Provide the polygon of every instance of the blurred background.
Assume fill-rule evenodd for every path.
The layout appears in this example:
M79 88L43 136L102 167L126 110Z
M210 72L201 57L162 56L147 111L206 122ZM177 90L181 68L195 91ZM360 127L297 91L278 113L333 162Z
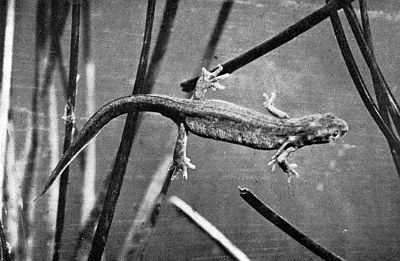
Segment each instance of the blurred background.
M226 86L226 90L207 93L206 98L223 100L264 112L262 92L277 92L276 106L294 117L330 112L348 122L349 133L333 145L318 145L302 148L291 155L290 161L298 164L299 179L292 179L293 198L287 185L287 175L278 168L273 172L267 163L274 151L260 151L189 135L187 155L196 166L196 170L189 170L188 180L179 178L171 182L168 195L177 195L216 226L237 246L253 260L320 260L316 256L264 219L240 198L237 186L248 187L266 203L312 238L347 260L398 260L400 256L400 182L387 142L363 104L350 77L340 52L330 21L326 19L315 27L275 50L236 71L220 83ZM28 204L34 220L30 227L32 235L32 258L40 261L50 251L52 234L49 214L53 213L46 200L31 201L41 189L56 161L50 153L55 138L59 140L59 157L62 152L65 100L60 71L54 74L49 95L54 98L37 107L38 112L33 113L35 74L35 52L37 9L37 1L17 1L15 11L15 26L10 107L14 129L16 158L25 153L33 116L37 115L38 149L34 167L30 172L33 180L29 189L35 190ZM140 55L144 30L147 1L101 0L91 2L91 60L95 70L95 89L90 92L85 86L84 65L80 57L78 72L81 76L77 84L76 118L79 129L87 121L92 110L97 109L113 99L131 94ZM157 114L144 113L135 139L123 185L111 228L104 256L106 260L116 260L126 235L153 174L166 156L172 154L178 129L172 121ZM222 5L224 1L199 1L187 0L178 2L168 47L160 65L152 93L185 98L179 83L198 75L205 51ZM211 61L210 68L233 58L259 43L268 39L324 5L323 0L263 0L231 1L231 9ZM156 228L148 240L143 260L224 260L228 257L215 243L168 204L162 204ZM395 97L399 98L400 36L400 7L396 0L368 1L372 36L376 58ZM70 170L64 231L60 251L62 260L71 260L78 234L82 212L83 175L77 159ZM105 178L112 168L124 125L125 116L113 120L96 138L95 174L93 196L101 192ZM70 46L71 22L69 17L60 40L64 58L63 63L68 69ZM166 1L157 1L154 21L152 50L163 19ZM346 20L342 19L350 43L363 74L369 75ZM49 132L50 112L56 113L56 135ZM91 97L93 105L87 105L87 100Z

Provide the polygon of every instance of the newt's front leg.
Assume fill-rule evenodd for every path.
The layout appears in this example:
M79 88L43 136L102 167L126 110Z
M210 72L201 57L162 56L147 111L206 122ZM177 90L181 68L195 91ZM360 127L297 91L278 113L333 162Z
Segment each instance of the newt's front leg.
M218 89L225 89L225 87L218 82L219 80L227 78L230 75L228 74L229 73L218 76L219 74L223 69L223 68L220 64L217 69L213 72L211 72L207 71L203 66L202 71L202 75L198 80L196 84L196 85L192 99L198 100L204 98L205 94L208 89L212 89L214 91Z

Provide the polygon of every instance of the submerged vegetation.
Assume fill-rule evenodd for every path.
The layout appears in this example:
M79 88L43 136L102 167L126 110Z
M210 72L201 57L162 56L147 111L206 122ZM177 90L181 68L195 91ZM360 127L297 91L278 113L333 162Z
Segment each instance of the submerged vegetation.
M12 72L15 8L15 0L7 0L0 28L3 32L1 53L2 73L0 120L4 127L0 129L0 165L1 201L0 236L3 260L34 260L34 245L38 242L47 245L41 259L59 260L63 250L61 241L66 223L66 205L69 200L67 187L77 185L69 184L68 169L64 171L59 181L52 186L48 197L34 201L47 177L38 175L43 172L50 173L50 168L57 164L59 157L59 128L57 104L66 104L63 118L65 126L63 149L64 153L79 131L75 114L75 101L78 95L77 86L80 80L78 73L79 68L85 68L83 74L86 97L85 110L88 117L94 114L96 92L95 87L95 63L92 58L91 33L91 0L56 1L36 0L36 33L32 103L31 112L26 113L26 133L22 149L18 156L16 152L17 141L14 130L14 110L12 104ZM222 64L225 73L232 73L301 35L326 19L330 19L341 52L354 85L371 116L387 140L397 171L400 176L400 108L385 79L375 57L366 1L360 0L359 17L351 4L355 0L326 0L326 4L273 37ZM83 175L82 197L79 209L81 223L72 258L82 260L101 260L108 242L108 237L124 179L131 152L136 150L132 146L142 120L138 113L129 113L125 121L125 125L112 170L103 182L103 188L95 192L96 175L96 147L93 141L78 157L80 169ZM131 94L151 94L162 65L162 61L167 51L180 0L166 0L161 23L152 54L150 50L152 40L156 1L148 0L145 27L131 29L144 34L140 57L136 73L132 72L135 79ZM169 168L172 156L163 159L139 207L120 252L120 260L136 260L142 258L151 234L157 225L157 218L166 200L172 174ZM318 256L328 260L344 260L342 258L317 243L272 210L247 189L239 189L243 199L270 221ZM177 197L169 199L175 207L212 237L226 254L237 260L248 260L247 256L189 206ZM234 1L226 0L222 4L202 60L198 62L196 72L202 67L210 67L216 47L224 32ZM357 44L369 70L375 95L370 93L347 41L338 12L343 9ZM65 57L61 42L67 23L71 23L69 59ZM198 77L180 83L184 91L191 92ZM46 202L45 217L39 216L35 205L41 200ZM46 224L46 231L39 231L34 227L38 219ZM64 95L65 101L56 100L57 87ZM42 127L48 129L46 136L41 131ZM59 86L55 84L55 77L59 76ZM46 153L46 163L42 162ZM80 60L84 65L78 67Z

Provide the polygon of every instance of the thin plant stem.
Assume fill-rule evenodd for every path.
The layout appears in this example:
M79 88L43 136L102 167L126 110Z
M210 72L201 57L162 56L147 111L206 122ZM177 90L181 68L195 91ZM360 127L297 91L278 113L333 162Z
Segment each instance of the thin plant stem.
M354 10L350 4L344 7L345 13L362 54L366 62L371 73L377 98L380 113L381 117L385 123L386 128L390 130L392 134L390 136L384 133L385 137L387 138L392 156L397 169L398 174L400 177L400 141L393 133L391 122L392 119L397 132L400 132L400 108L389 87L384 77L366 40Z
M10 246L11 254L14 260L22 260L20 251L22 250L20 244L22 243L20 231L20 211L19 213L20 205L20 189L21 173L18 168L16 156L15 137L13 115L11 112L7 129L8 135L7 143L6 166L4 188L4 203L7 215L4 217L5 221L5 228L7 236L8 244Z
M373 47L372 36L370 28L370 24L369 21L367 4L365 0L359 0L360 5L360 9L362 24L363 33L366 40L372 53L373 53Z
M111 177L99 222L96 230L88 260L94 261L100 260L103 254L107 239L110 227L112 222L115 209L118 200L124 177L137 126L138 113L129 113L126 119L121 141L117 154L113 169L111 173ZM149 0L147 9L145 31L140 59L135 82L132 94L140 94L144 86L144 84L151 41L151 34L153 25L155 5L156 0Z
M97 196L96 201L94 206L91 210L89 214L89 218L86 219L84 224L81 226L75 247L73 256L72 260L87 260L91 245L94 235L95 229L102 211L102 207L106 196L107 186L109 182L111 176L107 174L107 178L103 182L103 187L100 191L99 195Z
M6 155L7 137L7 126L9 114L11 86L12 66L14 35L15 13L15 0L8 0L7 5L6 24L5 28L3 61L2 68L2 79L0 97L0 121L3 127L0 130L0 185L3 186L4 176ZM4 190L0 189L0 214L3 207L3 191Z
M21 222L23 229L25 248L25 260L33 260L33 246L35 234L34 224L35 218L35 211L34 204L32 202L36 195L36 186L34 186L34 182L37 177L41 147L39 145L42 138L39 129L40 129L39 118L41 97L41 80L42 76L41 71L41 67L46 65L46 43L48 35L48 30L47 25L49 21L48 16L48 11L51 3L47 0L38 0L36 6L35 52L34 67L34 87L32 97L32 117L30 118L31 134L30 133L31 139L28 156L27 157L27 162L23 177L21 195L22 201L21 214Z
M155 226L161 204L164 200L165 195L164 191L167 183L169 185L173 171L168 167L172 164L170 156L166 156L162 163L158 168L153 176L152 180L140 205L133 223L130 228L119 258L120 261L127 260L141 260L150 235Z
M182 200L176 196L172 196L169 201L181 212L186 216L195 224L203 230L207 235L221 246L225 253L226 253L234 259L240 261L248 261L250 260L245 253L244 253L237 247L221 232L213 225L207 220L203 217L190 206Z
M60 145L59 140L58 112L57 105L58 103L56 93L56 87L54 84L50 84L48 92L48 110L46 114L48 117L48 138L50 150L50 169L54 168L59 160ZM59 189L59 183L56 182L49 192L48 205L48 212L47 216L48 222L48 229L52 236L54 237L56 229L57 211L58 207ZM54 238L52 238L52 244L49 245L49 250L48 257L50 261L53 253L54 247Z
M66 115L65 133L64 146L63 150L66 151L71 143L73 135L75 118L75 101L77 80L79 45L79 35L80 13L80 0L74 0L72 4L72 17L71 40L70 65L69 78L69 86L67 92L67 102L65 111ZM59 259L60 252L61 238L63 232L65 215L66 195L67 191L69 168L67 168L61 175L60 180L59 197L58 201L57 220L55 239L53 258L54 261Z
M363 32L359 23L356 15L354 10L351 5L346 5L344 8L345 13L357 42L360 48L362 54L366 62L368 67L372 74L376 76L377 81L379 81L379 87L385 93L381 95L386 97L380 101L378 100L381 112L384 110L388 109L389 112L392 112L391 115L396 127L400 128L400 108L389 87L376 61L372 51L364 37Z
M126 238L119 260L138 260L142 258L149 238L155 227L161 205L164 199L170 183L173 170L169 168L171 161L168 155L162 162L152 180L137 213ZM168 45L176 14L178 8L179 0L168 0L165 5L162 22L148 69L146 75L146 85L142 92L150 93L153 87L158 75L162 61L167 50Z
M220 9L218 17L215 23L213 31L209 40L201 61L200 68L196 68L196 72L200 72L202 67L209 68L217 46L221 36L224 28L227 21L233 5L233 1L231 0L225 0L222 5ZM224 70L225 72L225 67Z
M22 192L23 176L26 172L27 164L28 166L29 153L31 148L32 136L32 131L27 131L23 148L24 148L20 153L20 155L15 164L15 176L18 176L19 179L16 192L18 195L17 202L14 203L18 209L18 216L17 214L18 222L18 241L17 245L18 245L17 249L13 250L16 254L20 260L27 260L26 255L27 246L26 241L26 232L27 228L24 223L24 212L22 211L23 207L22 196ZM24 121L27 122L26 130L30 130L32 129L30 117L30 112L27 113L27 119Z
M65 95L67 95L68 82L66 70L63 64L63 57L61 45L61 40L68 17L70 6L70 2L63 0L61 1L51 1L51 11L49 23L49 49L49 60L45 69L44 70L44 77L42 93L43 97L47 96L48 90L53 78L53 73L56 66L58 63L62 86Z
M151 57L146 75L144 93L150 93L152 90L159 73L163 58L164 58L168 47L171 34L179 4L179 0L168 0L166 1L160 28L155 44L153 52Z
M275 49L292 40L296 37L318 24L325 19L328 18L331 12L342 8L345 4L353 2L355 0L332 0L323 7L302 19L298 22L279 33L270 39L254 47L240 55L222 64L225 73L231 73L249 63ZM182 85L183 91L192 92L199 77L196 77L180 84ZM215 70L215 68L209 71Z
M4 261L11 261L12 259L10 254L10 250L8 247L5 234L4 231L3 225L1 219L0 220L0 231L1 249L2 247L1 255L1 259Z
M82 45L83 60L85 68L85 75L87 92L86 103L86 115L89 117L95 113L95 65L92 60L91 51L91 32L90 9L90 0L83 0L82 5L82 31L83 47ZM94 139L93 142L88 144L87 151L85 155L84 173L84 177L82 189L82 197L81 220L81 225L83 225L88 218L90 212L95 206L96 199L95 190L96 160L96 143Z
M392 131L390 127L386 124L380 113L378 108L374 102L372 97L368 90L359 70L346 38L346 37L337 12L334 10L331 14L331 20L338 44L342 53L342 57L343 57L351 77L356 88L367 109L372 117L375 121L382 132L388 140L399 141L395 135Z
M313 240L278 214L267 205L263 202L248 189L239 187L240 195L246 202L265 218L302 245L308 249L312 252L325 260L340 261L344 261L344 259L330 251Z

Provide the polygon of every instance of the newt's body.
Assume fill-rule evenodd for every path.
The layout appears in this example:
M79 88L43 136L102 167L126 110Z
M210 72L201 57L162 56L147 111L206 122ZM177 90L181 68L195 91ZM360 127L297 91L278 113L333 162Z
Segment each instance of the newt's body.
M161 95L136 95L118 99L106 105L97 113L90 120L82 131L82 134L86 130L86 126L93 122L107 122L119 115L135 111L144 111L157 112L173 120L178 123L184 123L186 130L199 136L212 139L224 141L262 150L272 150L277 149L283 145L288 139L292 139L293 144L298 147L311 144L326 143L330 141L330 137L340 136L347 128L346 123L342 120L337 118L331 114L318 114L307 116L300 118L280 119L246 108L221 100L196 100L184 99ZM112 115L106 113L114 111Z
M181 172L186 175L187 167L194 168L186 156L186 133L190 132L202 137L223 141L263 150L279 150L273 158L273 162L277 162L285 172L297 174L287 162L287 156L296 149L307 145L327 143L344 135L348 129L346 122L330 114L316 114L299 118L282 119L268 115L221 100L201 100L205 89L219 87L217 81L219 72L210 73L205 71L199 81L203 86L200 95L195 95L194 99L184 99L161 95L136 95L117 99L104 106L97 112L91 118L82 129L75 141L65 153L51 175L43 193L45 193L55 179L70 163L88 143L111 120L123 114L136 111L144 111L157 112L171 119L177 123L179 128L178 140L174 155L174 166L177 172Z

